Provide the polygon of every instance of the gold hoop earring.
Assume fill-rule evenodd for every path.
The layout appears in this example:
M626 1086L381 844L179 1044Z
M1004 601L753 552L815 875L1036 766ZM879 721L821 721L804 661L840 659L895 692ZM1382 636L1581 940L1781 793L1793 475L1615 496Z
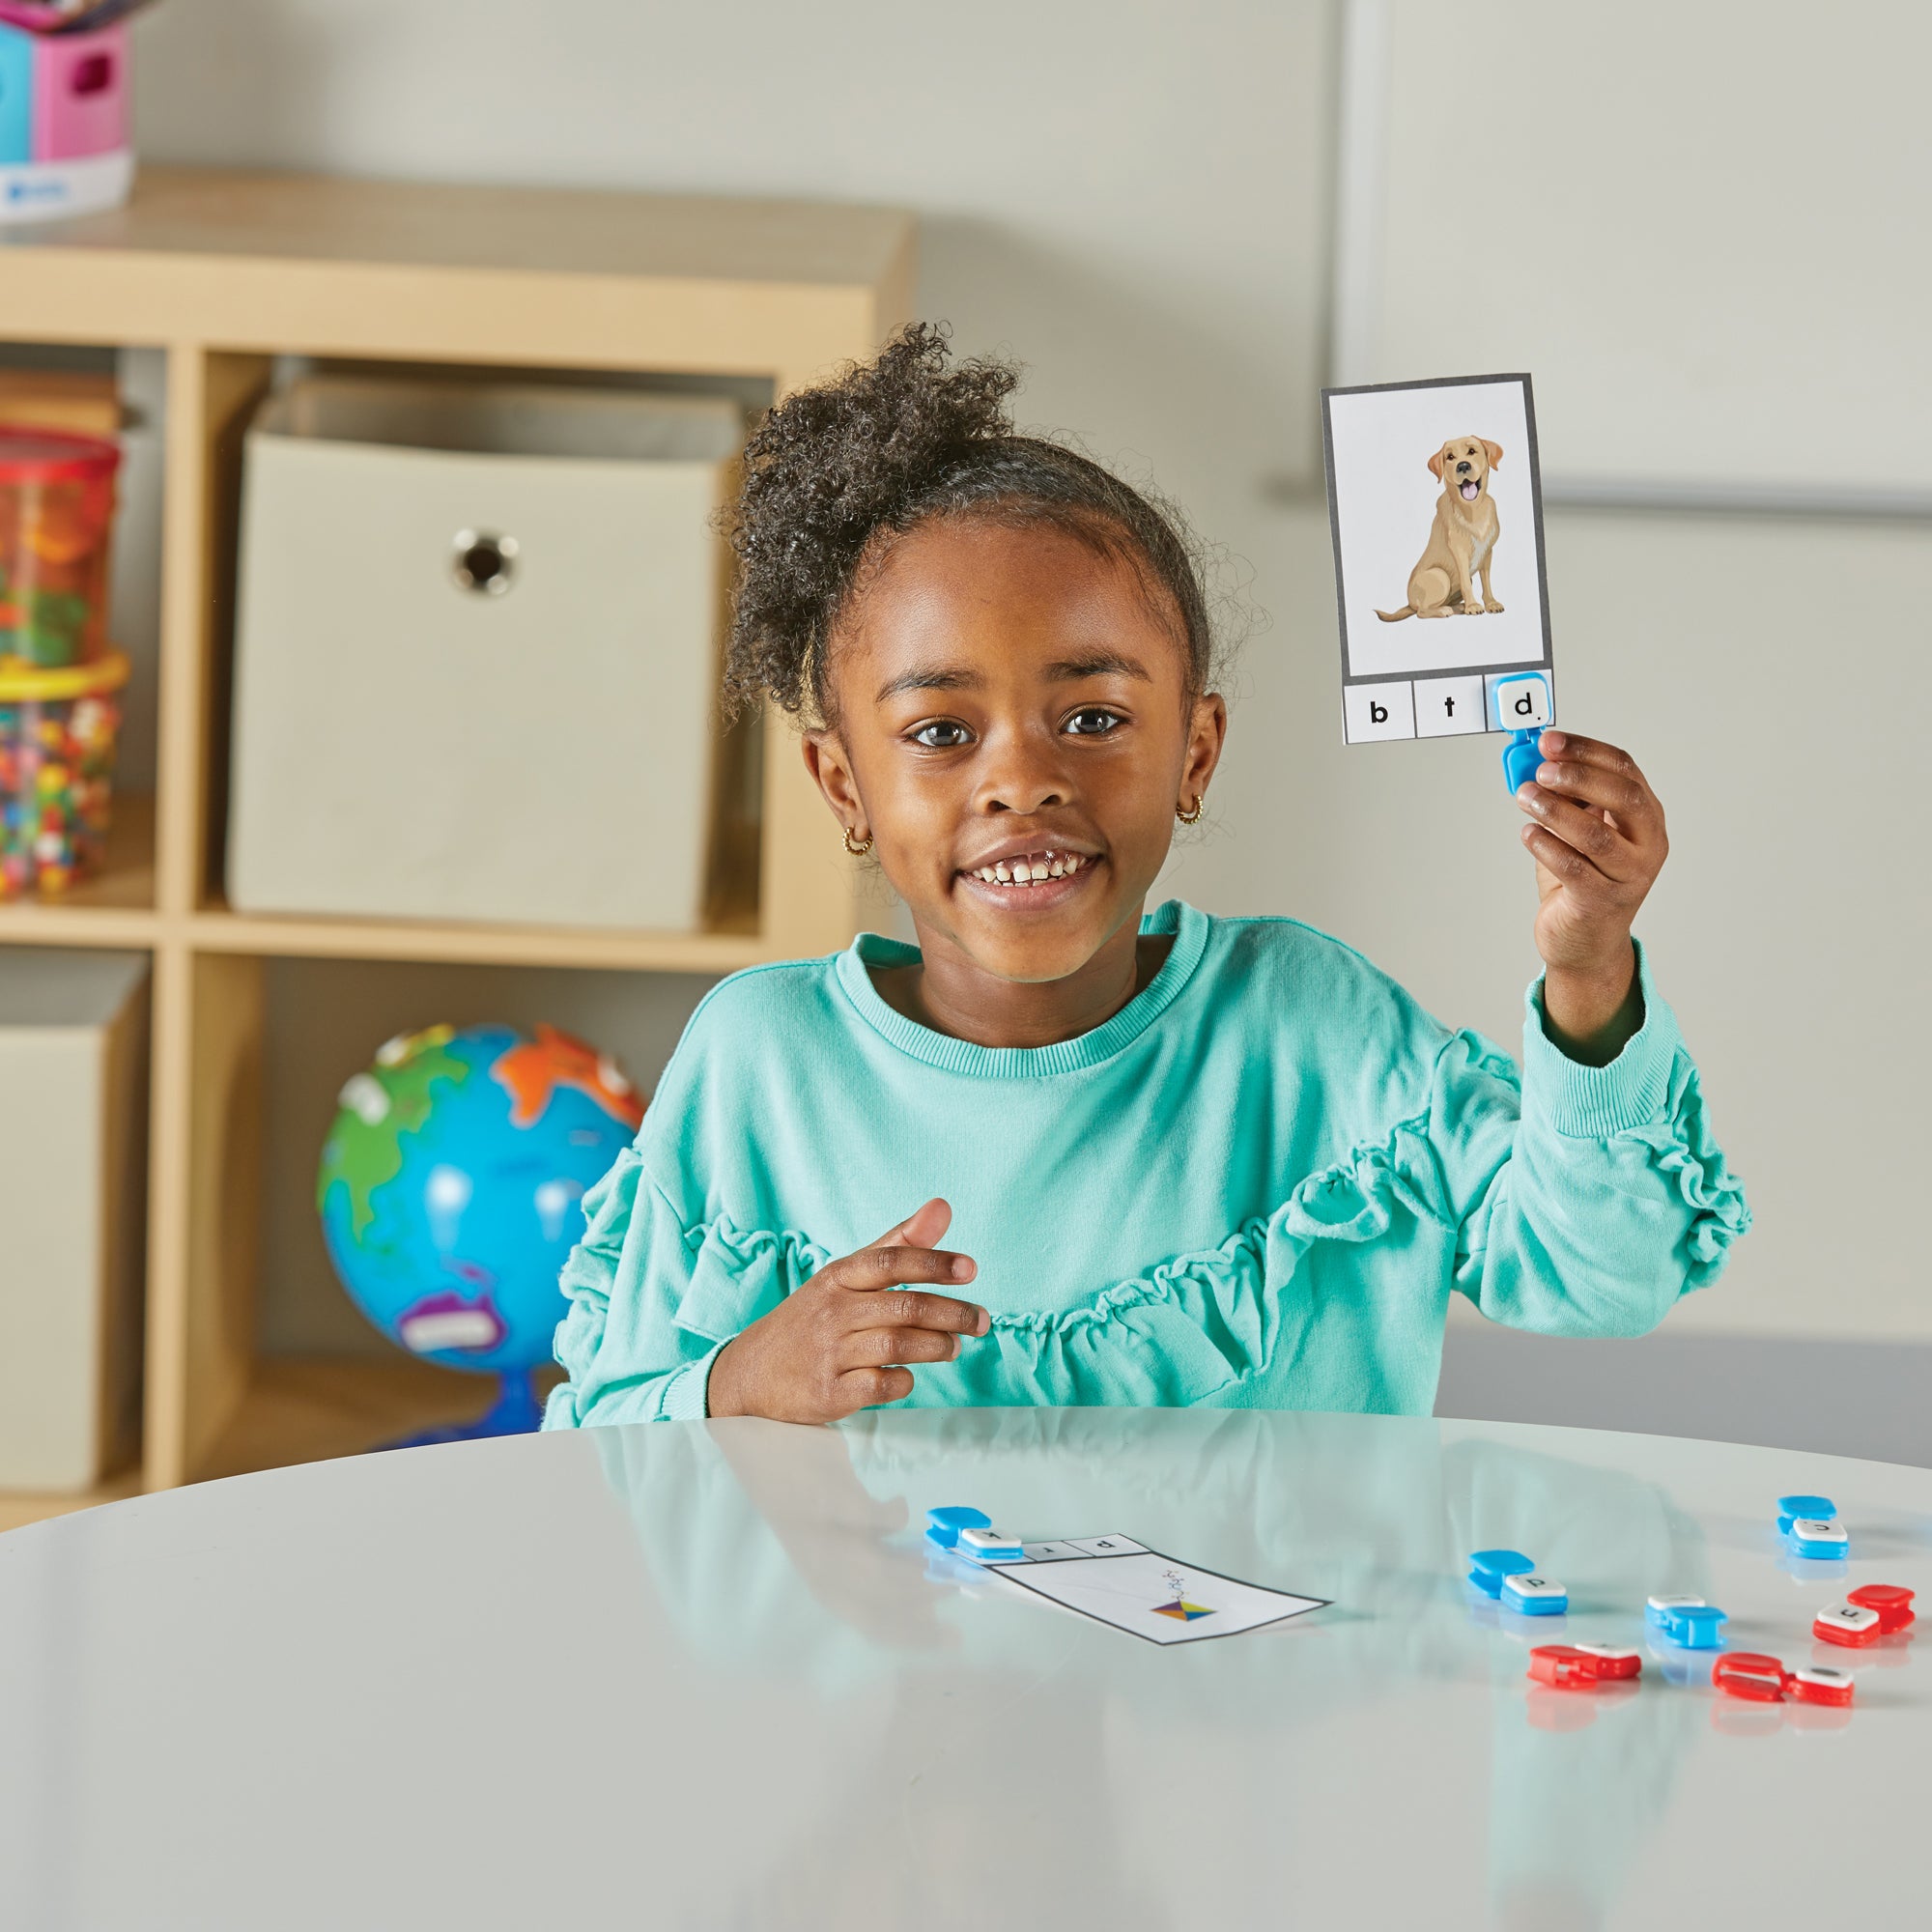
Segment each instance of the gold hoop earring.
M1197 793L1192 810L1181 810L1178 805L1176 810L1176 817L1181 823L1191 825L1199 821L1205 808L1205 793Z
M845 848L849 854L856 857L867 855L872 848L874 841L872 835L867 834L862 841L855 843L851 828L847 827L843 831L843 840Z

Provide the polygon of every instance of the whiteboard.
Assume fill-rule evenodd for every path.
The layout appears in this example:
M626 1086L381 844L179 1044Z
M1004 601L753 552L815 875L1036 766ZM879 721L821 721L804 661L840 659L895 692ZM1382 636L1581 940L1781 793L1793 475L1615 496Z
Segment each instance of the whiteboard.
M1899 3L1833 9L1764 0L1748 9L1628 0L1614 9L1550 7L1546 0L1350 0L1345 12L1334 381L1357 384L1494 369L1529 369L1535 377L1545 479L1551 497L1661 501L1708 497L1746 504L1932 511L1932 124L1923 94L1932 66L1932 9Z

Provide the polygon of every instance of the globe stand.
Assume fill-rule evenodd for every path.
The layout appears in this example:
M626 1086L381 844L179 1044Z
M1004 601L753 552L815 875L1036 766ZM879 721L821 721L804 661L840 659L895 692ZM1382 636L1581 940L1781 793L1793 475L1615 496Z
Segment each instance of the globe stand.
M478 1439L534 1432L541 1425L542 1409L532 1371L525 1370L501 1374L497 1399L483 1415L470 1423L445 1425L394 1439L380 1446L387 1450Z

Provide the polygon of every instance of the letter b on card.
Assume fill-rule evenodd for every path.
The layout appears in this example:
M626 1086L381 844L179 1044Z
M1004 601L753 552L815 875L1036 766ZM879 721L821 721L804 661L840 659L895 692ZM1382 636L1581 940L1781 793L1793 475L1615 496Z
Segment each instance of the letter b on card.
M1344 687L1345 736L1349 743L1412 738L1416 733L1411 685L1406 680Z

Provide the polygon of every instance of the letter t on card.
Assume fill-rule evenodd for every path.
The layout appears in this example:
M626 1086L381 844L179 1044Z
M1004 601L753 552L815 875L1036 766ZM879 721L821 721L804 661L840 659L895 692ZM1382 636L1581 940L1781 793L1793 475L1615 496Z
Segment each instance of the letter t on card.
M1481 674L1414 681L1416 736L1427 737L1482 733L1486 727L1484 712L1484 681Z

